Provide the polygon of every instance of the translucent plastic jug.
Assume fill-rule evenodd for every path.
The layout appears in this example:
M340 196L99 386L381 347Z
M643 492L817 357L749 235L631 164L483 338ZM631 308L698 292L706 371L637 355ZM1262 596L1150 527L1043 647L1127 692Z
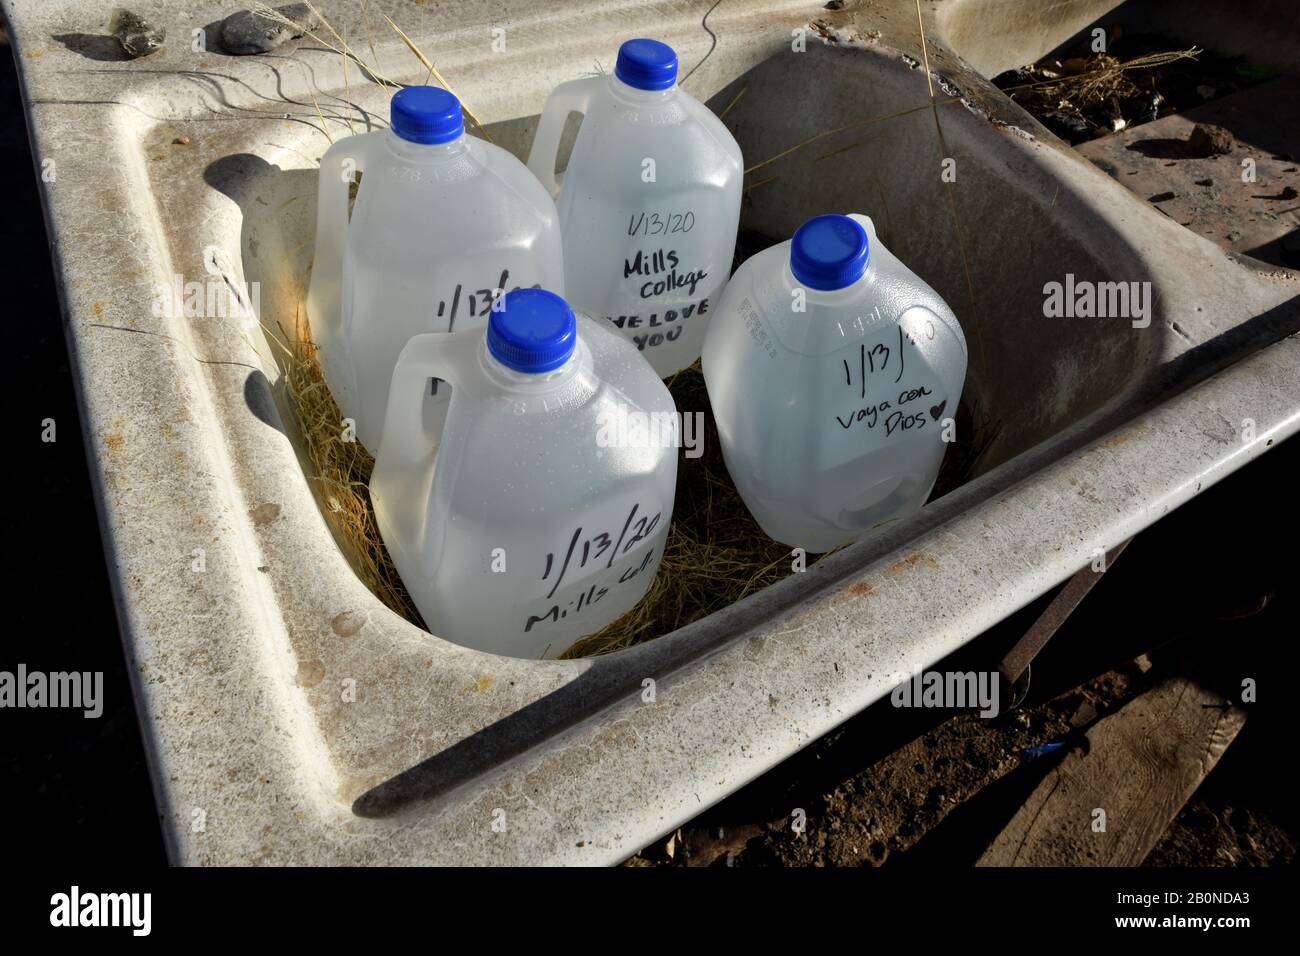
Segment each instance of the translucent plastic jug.
M382 441L370 485L381 535L413 600L435 635L483 651L523 658L554 657L631 609L644 596L660 565L674 502L676 477L675 428L662 430L658 439L627 424L677 423L672 396L639 354L601 321L577 316L559 296L541 289L509 292L490 316L487 330L413 337L398 359ZM452 394L440 448L422 426L419 404L423 384L431 375L452 383Z
M563 291L562 244L554 201L520 161L499 147L464 134L461 106L452 93L437 87L408 87L392 96L390 129L348 137L329 148L320 163L315 257L307 305L327 382L344 415L355 420L357 438L373 452L379 443L394 364L403 346L415 334L483 327L496 290L539 285ZM424 413L435 431L445 416L448 390L443 383L431 383ZM363 174L349 222L348 183L356 171Z
M622 44L614 74L565 82L551 94L541 115L528 166L558 199L566 260L566 296L576 309L606 319L641 350L662 378L690 365L699 357L705 331L731 270L739 218L743 164L740 148L722 122L706 107L676 86L677 58L671 47L653 40L637 39ZM565 119L574 111L584 114L560 188L554 172Z
M780 542L815 553L830 550L883 523L919 509L930 493L953 430L968 361L963 331L945 302L880 243L868 216L825 215L806 222L790 240L755 255L736 271L714 318L703 351L703 370L728 470L752 515L768 535Z

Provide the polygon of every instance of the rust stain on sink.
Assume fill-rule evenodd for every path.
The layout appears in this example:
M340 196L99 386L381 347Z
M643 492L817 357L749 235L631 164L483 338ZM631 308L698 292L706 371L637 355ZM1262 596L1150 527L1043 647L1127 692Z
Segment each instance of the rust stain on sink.
M938 564L933 557L922 552L916 552L894 563L883 572L885 577L890 578L923 564L927 567L934 569L938 569Z
M322 662L315 660L300 662L296 677L296 683L302 688L312 688L318 686L325 678L325 668Z

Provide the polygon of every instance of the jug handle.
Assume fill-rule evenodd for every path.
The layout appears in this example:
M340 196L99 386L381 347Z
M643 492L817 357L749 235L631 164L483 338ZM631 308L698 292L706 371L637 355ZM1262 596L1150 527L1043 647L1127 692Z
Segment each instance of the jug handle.
M429 495L439 439L425 429L424 402L430 379L436 377L448 382L452 388L451 404L456 405L458 392L477 368L479 350L483 347L484 331L480 328L448 333L424 333L411 338L399 354L392 377L382 434L369 486L373 504L380 519L381 529L391 528L395 510L405 506L418 508L417 526L412 531L413 558L422 563Z
M554 198L558 196L560 186L555 173L555 169L561 137L568 117L574 111L586 116L596 88L603 81L603 77L590 77L561 83L549 96L540 115L537 129L527 163L528 167Z
M307 311L317 346L323 346L324 340L338 334L342 328L342 269L348 223L348 193L353 174L364 170L374 136L384 136L382 132L349 137L336 143L327 150L320 160L314 259L308 294Z

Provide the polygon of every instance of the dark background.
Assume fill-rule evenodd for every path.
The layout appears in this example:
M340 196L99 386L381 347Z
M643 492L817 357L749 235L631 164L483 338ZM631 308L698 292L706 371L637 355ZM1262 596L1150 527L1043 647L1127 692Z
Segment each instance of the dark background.
M56 709L0 709L0 806L8 823L6 858L20 859L38 851L38 859L163 865L166 858L133 702L106 568L49 248L11 49L0 42L0 174L8 189L5 214L0 217L0 240L8 291L7 321L0 323L0 351L10 363L3 380L3 401L15 438L3 460L5 517L12 545L5 565L7 622L0 650L0 670L13 672L19 663L40 671L102 671L104 711L98 719L86 719L80 711ZM41 441L42 420L56 420L56 442Z

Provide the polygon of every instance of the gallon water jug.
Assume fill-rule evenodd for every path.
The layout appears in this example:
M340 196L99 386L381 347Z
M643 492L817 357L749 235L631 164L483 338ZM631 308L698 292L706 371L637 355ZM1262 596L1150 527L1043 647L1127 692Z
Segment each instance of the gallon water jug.
M584 114L557 199L566 256L566 296L579 311L607 319L635 344L662 377L691 365L699 357L706 327L732 268L740 205L743 164L739 146L720 120L710 110L676 86L677 58L671 47L653 40L637 39L622 44L614 75L587 78L561 84L545 103L528 166L555 194L557 153L564 124L571 112Z
M880 243L868 216L825 215L806 222L790 240L755 255L737 270L715 315L703 351L703 371L728 471L755 520L775 541L822 553L880 524L920 508L934 484L953 425L967 366L967 348L960 324L942 299Z
M660 564L673 507L676 481L676 409L668 391L635 349L600 321L578 316L557 294L531 289L510 292L489 316L487 330L419 335L408 343L397 363L383 437L370 485L381 535L413 600L435 635L483 651L523 658L553 657L631 609L645 594ZM450 382L453 391L440 447L423 427L419 409L424 384L432 376Z
M521 162L499 147L464 134L461 106L452 93L437 87L409 87L392 96L390 129L348 137L329 148L320 163L315 259L309 292L308 310L326 379L344 415L355 420L357 438L373 452L380 439L394 363L403 346L414 334L482 328L497 290L540 285L562 291L562 246L557 214L552 199ZM435 433L445 415L448 390L442 382L430 383L424 411ZM363 173L349 223L348 183L355 172Z

